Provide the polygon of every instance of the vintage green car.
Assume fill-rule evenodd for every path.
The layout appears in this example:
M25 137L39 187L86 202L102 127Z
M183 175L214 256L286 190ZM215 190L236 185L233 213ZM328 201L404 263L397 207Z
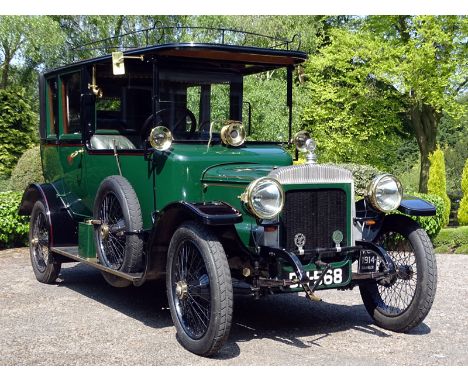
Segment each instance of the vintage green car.
M19 212L30 217L30 256L36 278L42 283L55 283L63 262L78 261L99 269L107 282L116 287L139 286L150 280L165 279L169 308L180 341L187 350L203 356L214 355L228 339L233 313L233 299L236 294L249 295L256 299L268 294L304 291L309 300L320 301L315 290L360 288L364 305L378 326L403 333L422 323L432 306L436 289L437 270L432 245L425 231L406 215L434 215L434 206L421 200L403 198L401 184L393 175L381 174L369 184L367 197L355 202L353 174L338 166L316 164L314 139L304 130L293 135L292 103L294 69L308 58L304 52L291 48L291 41L272 39L274 47L260 47L223 41L227 30L218 30L222 38L207 43L161 42L130 49L120 48L110 54L79 61L47 72L40 77L40 134L44 184L31 184L25 191ZM284 108L286 118L274 127L251 123L261 106L252 103L245 86L260 75L283 70L284 88L273 107ZM306 153L307 162L296 166L288 149ZM277 132L277 141L266 142L260 140L262 128Z

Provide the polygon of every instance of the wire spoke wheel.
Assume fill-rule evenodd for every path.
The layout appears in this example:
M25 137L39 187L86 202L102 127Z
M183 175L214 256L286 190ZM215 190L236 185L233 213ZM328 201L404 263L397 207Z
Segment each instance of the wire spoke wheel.
M374 242L385 250L394 263L395 272L390 278L376 282L367 282L360 285L360 292L367 311L380 327L399 332L406 332L421 323L429 312L435 296L437 280L437 271L436 262L431 241L424 230L415 222L407 217L399 215L386 216L382 227ZM384 264L378 264L381 271Z
M189 241L184 241L179 247L173 266L173 299L179 319L184 329L191 338L198 339L202 337L206 332L209 326L211 316L210 311L211 304L210 281L201 253L194 243Z
M34 258L36 262L38 270L45 272L47 265L49 261L49 233L46 218L41 210L37 215L32 228L32 237L31 244Z
M400 234L395 232L387 232L378 239L377 244L385 249L394 262L396 272L396 276L389 285L377 285L381 300L379 303L379 309L386 312L389 315L398 315L408 309L412 302L416 293L418 273L416 257L411 242Z
M222 346L228 338L232 319L233 299L232 282L227 258L222 245L212 231L199 223L188 222L181 225L175 232L169 244L166 269L166 285L169 306L173 322L177 330L177 336L181 344L190 351L198 355L209 356L216 353Z
M125 258L126 236L123 234L126 228L123 212L120 204L115 194L111 192L106 194L101 203L98 216L101 221L101 226L97 233L100 246L101 253L107 266L113 269L120 269L123 263Z

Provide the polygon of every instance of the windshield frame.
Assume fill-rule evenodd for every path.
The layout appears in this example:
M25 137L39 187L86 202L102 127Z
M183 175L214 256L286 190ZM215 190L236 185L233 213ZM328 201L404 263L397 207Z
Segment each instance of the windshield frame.
M153 112L153 126L158 122L155 115L165 107L169 101L160 98L163 92L163 81L170 81L170 75L176 73L181 73L180 78L193 78L194 82L199 78L204 77L203 80L211 77L214 81L227 80L231 79L231 86L229 106L230 112L230 118L233 114L233 101L237 97L237 115L243 123L247 134L251 129L251 110L249 104L247 116L243 116L244 94L243 78L247 75L254 74L247 70L245 64L239 65L236 69L236 63L217 62L210 60L173 60L175 59L165 60L161 58L153 62L153 100L152 104ZM287 72L286 81L286 98L285 103L288 109L288 141L272 141L250 140L247 135L246 143L261 144L273 144L290 145L292 137L292 79L293 65L264 65L263 67L256 65L255 73L260 73L275 69L286 68ZM216 143L222 142L218 134L212 134L211 139L209 133L205 131L203 138L200 138L201 134L197 137L185 139L181 137L174 136L174 143L206 143L209 141ZM233 82L240 86L237 95L233 98ZM171 130L171 126L166 126Z

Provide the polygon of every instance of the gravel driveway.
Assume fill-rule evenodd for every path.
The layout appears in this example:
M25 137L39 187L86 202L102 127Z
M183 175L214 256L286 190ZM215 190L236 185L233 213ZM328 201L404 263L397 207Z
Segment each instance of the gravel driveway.
M210 359L198 357L186 351L178 344L163 291L155 285L117 289L108 286L98 271L81 264L65 264L56 285L45 285L36 281L30 265L27 248L0 251L0 365L435 365L468 365L468 255L437 255L439 274L438 289L434 305L425 322L408 334L400 334L380 329L373 324L362 304L358 290L320 292L324 302L312 304L300 294L273 296L259 301L243 298L235 300L233 327L228 342L217 357Z

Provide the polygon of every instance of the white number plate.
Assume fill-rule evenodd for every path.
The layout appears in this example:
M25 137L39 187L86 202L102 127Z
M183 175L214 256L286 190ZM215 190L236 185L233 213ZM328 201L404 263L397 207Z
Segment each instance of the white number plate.
M348 279L348 274L344 275L343 268L337 268L333 269L329 269L323 278L319 285L326 285L326 286L334 284L341 284ZM307 277L309 277L311 281L309 285L318 280L322 274L322 271L318 270L306 272ZM296 278L296 274L292 272L293 273L289 273L289 280ZM292 288L297 288L301 286L298 284L294 284L289 287Z
M358 264L358 272L361 273L365 273L376 272L377 266L377 256L375 253L368 251L363 251L360 255L359 261Z

